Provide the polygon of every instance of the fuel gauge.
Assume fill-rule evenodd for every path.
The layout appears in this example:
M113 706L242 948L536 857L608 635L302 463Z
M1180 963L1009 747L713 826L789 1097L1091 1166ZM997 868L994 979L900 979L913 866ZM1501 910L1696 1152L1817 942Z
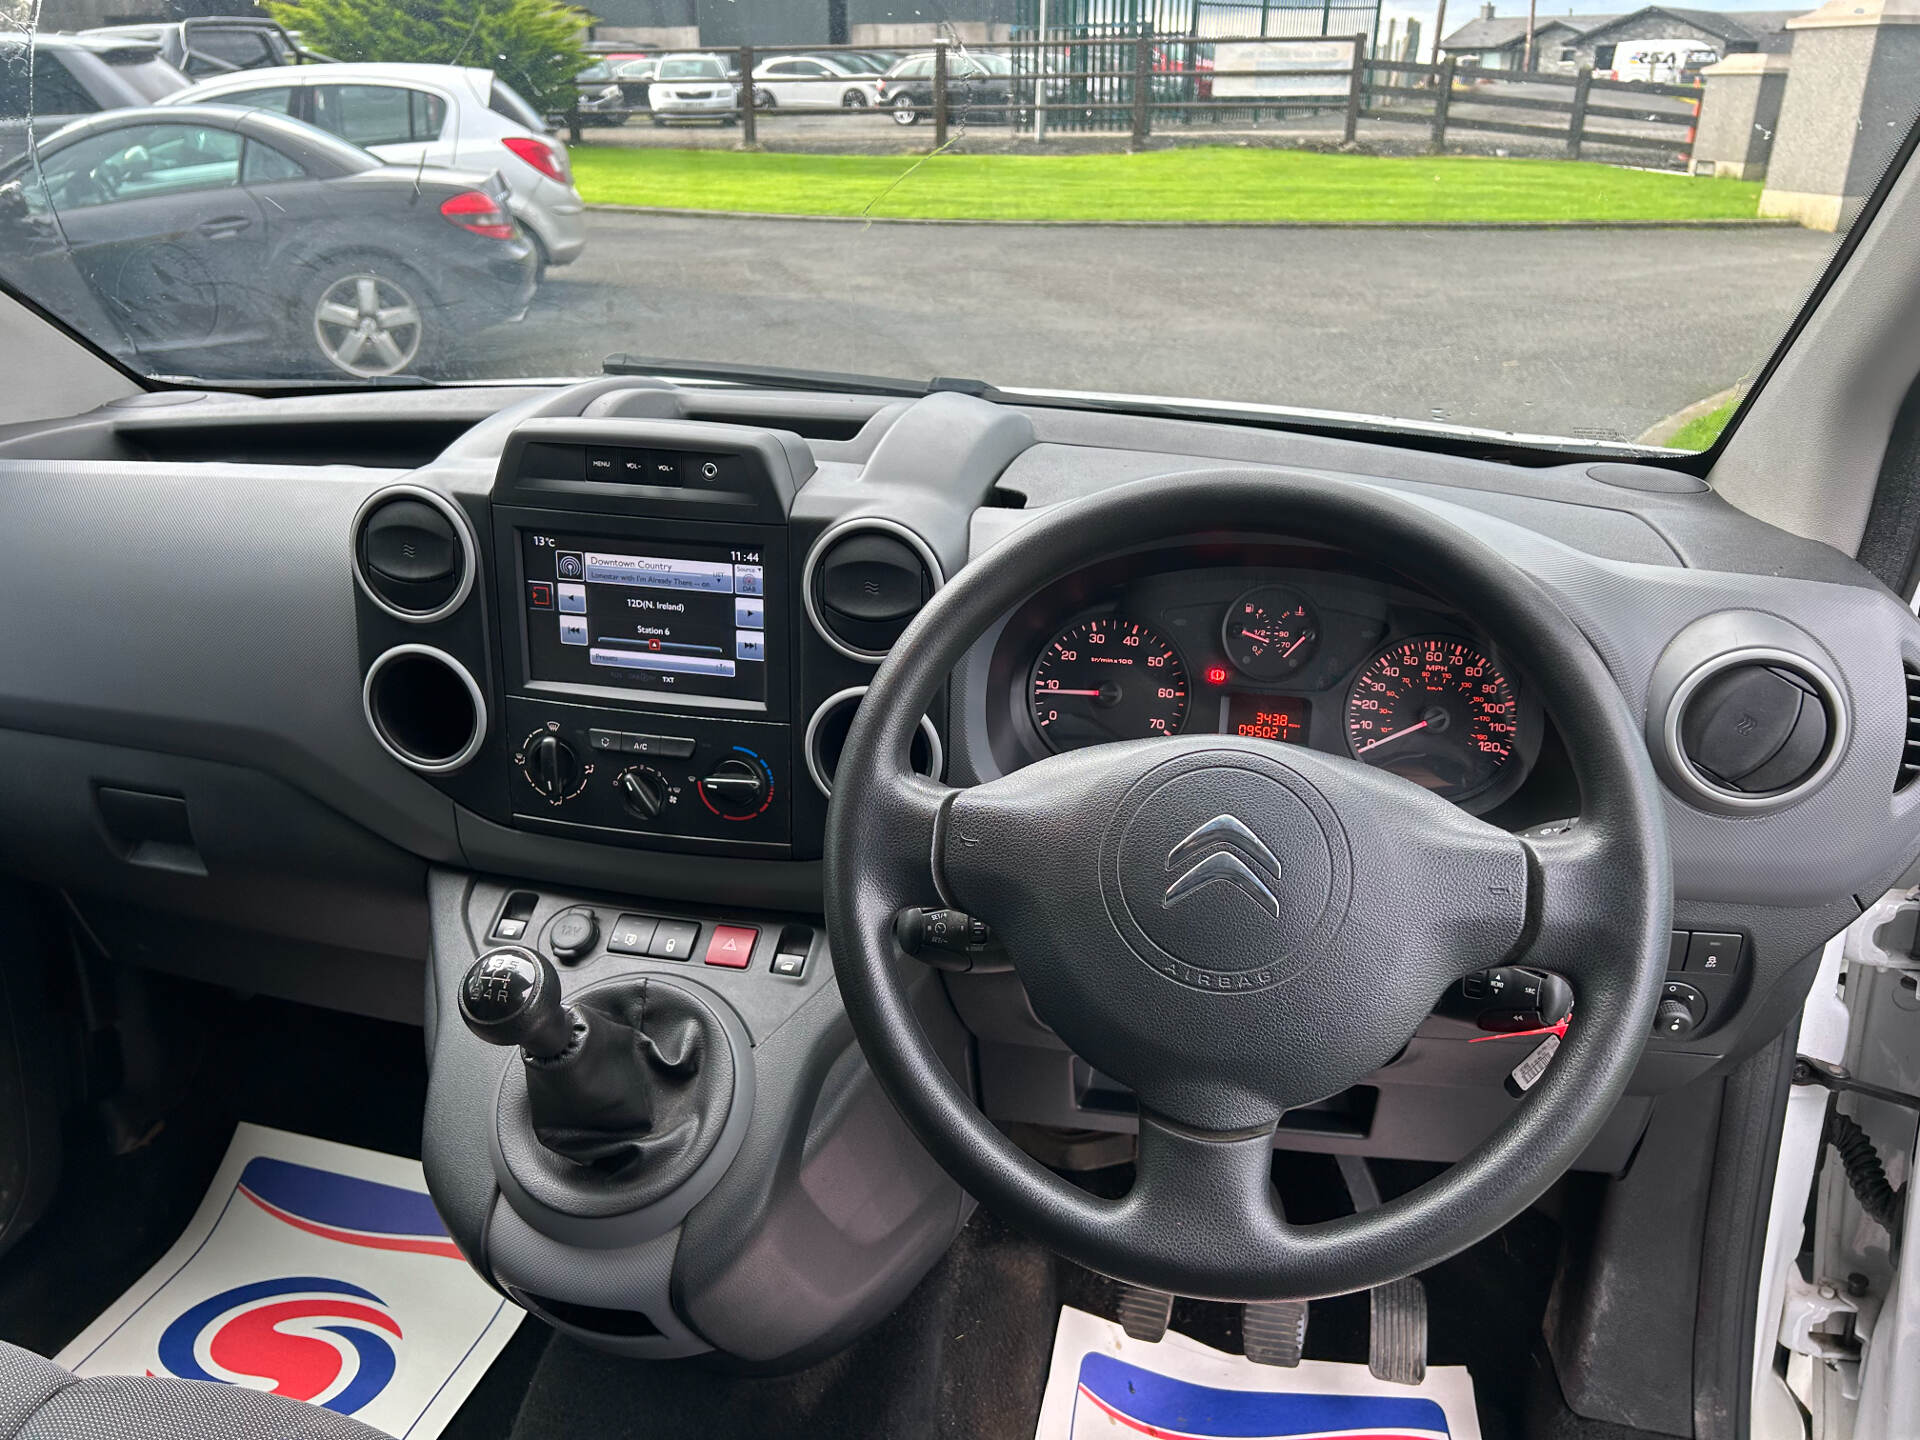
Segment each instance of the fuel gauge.
M1266 585L1247 590L1229 606L1222 623L1222 642L1229 660L1251 679L1270 682L1283 679L1299 671L1313 655L1319 636L1319 619L1311 603L1299 592L1286 586Z

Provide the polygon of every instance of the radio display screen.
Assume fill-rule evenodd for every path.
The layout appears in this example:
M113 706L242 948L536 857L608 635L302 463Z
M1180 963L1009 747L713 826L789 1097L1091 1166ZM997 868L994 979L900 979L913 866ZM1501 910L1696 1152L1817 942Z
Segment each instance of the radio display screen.
M589 537L521 530L523 592L530 680L767 702L769 626L763 557L757 544L722 545Z

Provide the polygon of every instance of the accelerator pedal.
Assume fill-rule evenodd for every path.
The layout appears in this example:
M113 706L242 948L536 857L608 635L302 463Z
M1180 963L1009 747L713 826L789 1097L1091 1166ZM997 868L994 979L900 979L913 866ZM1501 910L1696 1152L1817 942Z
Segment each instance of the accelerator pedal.
M1427 1299L1422 1281L1416 1276L1403 1278L1375 1287L1369 1292L1370 1316L1369 1372L1379 1380L1411 1386L1420 1384L1425 1378L1428 1352ZM1339 1171L1346 1183L1356 1213L1380 1207L1380 1193L1364 1158L1352 1155L1338 1156Z
M1245 1304L1243 1319L1243 1348L1246 1358L1256 1363L1290 1368L1297 1367L1302 1359L1308 1321L1309 1305L1304 1301L1270 1301Z
M1162 1339L1168 1327L1174 1298L1170 1293L1127 1285L1123 1286L1119 1302L1119 1318L1122 1328L1130 1338L1149 1343L1157 1343Z

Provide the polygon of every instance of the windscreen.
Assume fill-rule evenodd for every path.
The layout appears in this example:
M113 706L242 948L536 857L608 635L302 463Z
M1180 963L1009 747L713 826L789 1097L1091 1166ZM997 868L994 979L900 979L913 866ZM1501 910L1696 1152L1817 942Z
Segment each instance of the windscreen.
M1038 401L1516 442L1583 455L1706 450L1722 435L1906 140L1920 102L1920 48L1886 7L1694 8L1566 15L1507 0L1469 7L1437 0L959 0L795 7L769 0L692 7L649 0L597 17L555 0L275 0L270 14L323 62L270 72L290 122L366 150L383 168L347 174L194 167L100 134L141 123L135 108L221 101L219 76L197 83L145 48L53 37L53 17L0 30L0 167L0 270L0 280L136 372L189 382L391 384L593 377L614 357L673 379L796 371L881 378L898 394L945 376Z

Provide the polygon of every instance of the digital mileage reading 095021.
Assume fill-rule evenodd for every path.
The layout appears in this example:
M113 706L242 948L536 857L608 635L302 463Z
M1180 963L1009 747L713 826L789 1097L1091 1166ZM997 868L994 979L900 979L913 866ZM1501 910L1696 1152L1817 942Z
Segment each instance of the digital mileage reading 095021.
M1306 742L1312 705L1305 697L1232 693L1227 695L1224 732L1245 737L1300 744Z

